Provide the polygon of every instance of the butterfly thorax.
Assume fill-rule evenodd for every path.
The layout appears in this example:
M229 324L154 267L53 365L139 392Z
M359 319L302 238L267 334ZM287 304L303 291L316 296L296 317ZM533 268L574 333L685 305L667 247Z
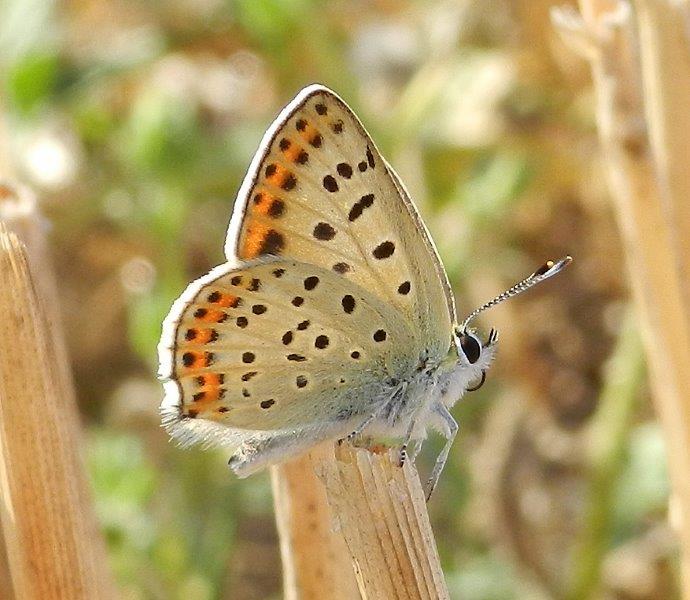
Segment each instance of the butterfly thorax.
M421 440L425 438L428 428L440 429L433 407L440 402L450 409L475 382L481 378L482 372L489 368L495 352L495 344L485 347L479 360L473 364L469 362L456 343L452 343L446 356L442 358L430 356L427 349L420 353L420 359L416 368L397 379L393 378L387 381L387 389L383 392L389 399L377 398L376 403L384 407L374 421L366 428L359 443L368 447L391 446L396 445L403 439Z

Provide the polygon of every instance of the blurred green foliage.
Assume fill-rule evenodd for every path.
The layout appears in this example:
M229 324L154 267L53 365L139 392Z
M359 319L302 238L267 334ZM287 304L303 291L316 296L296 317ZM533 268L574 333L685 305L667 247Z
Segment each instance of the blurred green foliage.
M47 101L55 92L58 72L58 57L52 54L45 54L31 53L24 56L12 66L12 70L8 74L8 92L14 108L20 113L28 114L40 104Z

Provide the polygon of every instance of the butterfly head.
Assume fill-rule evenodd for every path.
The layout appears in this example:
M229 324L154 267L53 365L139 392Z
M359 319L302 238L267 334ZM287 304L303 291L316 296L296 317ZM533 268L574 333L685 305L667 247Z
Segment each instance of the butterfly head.
M480 388L484 384L486 377L486 372L493 359L496 347L496 343L498 338L498 332L492 328L488 336L484 341L473 331L466 329L456 328L454 332L454 340L458 358L458 366L470 374L469 380L479 382L465 389L468 391L474 391Z
M467 372L470 376L469 380L475 380L479 382L468 387L464 391L474 391L478 389L484 384L486 377L486 372L494 356L498 337L497 331L492 328L486 340L482 341L468 325L477 315L494 306L525 291L558 273L573 260L569 255L557 261L547 261L529 276L473 311L454 332L454 339L458 357L458 367Z

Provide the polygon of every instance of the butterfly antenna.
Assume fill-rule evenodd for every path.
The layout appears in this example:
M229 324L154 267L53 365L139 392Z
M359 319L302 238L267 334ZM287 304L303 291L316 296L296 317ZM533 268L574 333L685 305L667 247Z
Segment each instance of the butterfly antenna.
M545 263L530 275L510 288L471 312L462 323L460 330L465 331L470 321L478 315L488 309L504 301L520 294L562 271L572 260L571 256L566 256L555 262L550 260Z

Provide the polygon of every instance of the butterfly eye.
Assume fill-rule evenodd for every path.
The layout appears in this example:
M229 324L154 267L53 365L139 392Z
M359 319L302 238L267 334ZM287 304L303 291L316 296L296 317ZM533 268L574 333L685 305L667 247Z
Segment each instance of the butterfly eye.
M470 364L473 364L477 362L481 354L481 347L478 341L471 335L464 333L462 333L459 338L461 348L463 352Z

